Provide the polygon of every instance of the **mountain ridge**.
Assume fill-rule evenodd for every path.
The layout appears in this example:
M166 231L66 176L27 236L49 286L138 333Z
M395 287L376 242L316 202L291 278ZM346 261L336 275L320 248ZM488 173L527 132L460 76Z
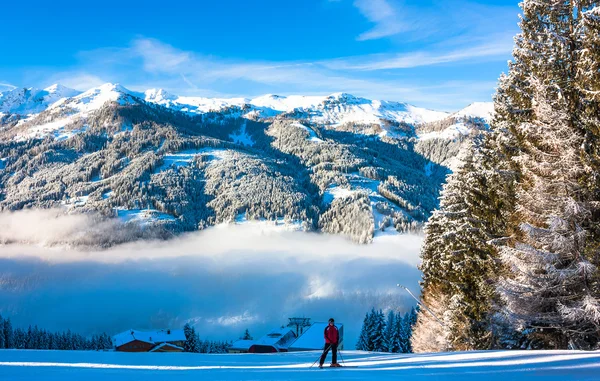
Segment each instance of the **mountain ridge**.
M346 235L361 243L371 242L375 235L419 230L436 206L440 188L458 155L468 144L470 138L486 128L480 117L468 115L433 114L403 103L375 101L340 93L322 97L284 96L266 95L236 104L210 99L219 107L198 112L172 100L177 98L160 89L136 93L118 84L106 84L69 97L63 97L36 114L21 115L13 114L0 117L0 210L20 210L26 208L58 208L67 213L95 213L102 219L116 219L129 227L118 234L112 233L97 239L103 245L152 236L167 237L174 233L200 229L225 222L268 220L295 226L299 229ZM461 126L457 133L443 135L456 124ZM422 139L423 128L436 135ZM424 115L434 121L414 123ZM77 238L86 242L93 238Z

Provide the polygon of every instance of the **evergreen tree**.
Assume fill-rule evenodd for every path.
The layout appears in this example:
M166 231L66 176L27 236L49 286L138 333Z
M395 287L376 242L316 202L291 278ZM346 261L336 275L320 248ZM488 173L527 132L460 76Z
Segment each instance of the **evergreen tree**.
M400 329L399 332L399 353L412 353L413 351L411 342L413 327L415 326L417 319L417 311L415 308L411 308L411 310L404 315L399 321L400 321L398 325Z
M502 258L512 270L510 275L503 280L502 285L508 308L516 324L530 332L532 338L541 339L543 347L566 348L571 344L587 348L595 345L598 338L597 328L600 324L600 305L592 291L590 282L596 277L597 268L586 258L584 252L588 234L584 227L591 216L589 204L582 199L584 193L579 182L586 172L579 153L584 138L573 129L565 98L553 88L531 78L536 87L534 111L536 115L536 121L519 126L526 134L523 153L517 158L522 167L523 179L518 191L517 215L520 222L520 233L514 244L503 249Z
M473 149L474 155L466 158L463 166L450 176L441 193L439 210L435 211L426 227L426 237L421 255L423 260L420 267L423 272L422 286L424 291L435 287L435 292L444 294L449 302L444 312L447 332L442 337L448 340L439 350L450 348L457 350L486 349L490 347L491 341L490 327L496 293L493 281L497 278L497 252L488 242L494 237L487 222L492 216L487 205L491 202L486 185L488 181L484 176L485 172L473 158L482 154L476 145ZM439 323L426 317L422 320L414 334L429 336L432 330ZM424 323L426 321L433 323L433 328ZM431 314L422 309L419 314Z
M577 31L581 41L579 45L576 81L581 101L581 110L578 115L583 128L584 141L582 158L587 167L586 173L582 182L586 191L586 200L600 200L600 7L597 1L583 1L579 4L582 8ZM591 223L585 227L589 235L586 241L586 256L595 267L600 267L600 222L600 213L596 205L591 202L590 207L592 215ZM595 295L600 295L600 279L596 278L589 283Z
M525 55L517 74L528 84L519 89L530 99L529 118L507 121L516 140L517 152L511 159L518 168L519 178L517 183L515 208L509 219L512 226L511 239L501 249L503 263L507 271L500 284L506 303L509 322L517 329L526 332L532 346L551 348L589 348L597 346L600 309L598 298L598 240L597 227L598 165L594 145L598 140L598 121L593 96L598 74L594 70L594 49L598 37L593 15L598 2L586 1L523 2L522 34L524 43L515 50L515 57Z
M372 325L371 330L369 336L372 343L372 351L379 352L386 352L385 327L385 316L382 310L377 311L373 311L374 313Z
M10 319L11 318L6 318L4 321L3 328L5 343L5 348L10 349L14 348L15 347L14 340L14 333Z
M248 329L246 329L243 336L242 335L241 340L253 340L253 338L250 333Z
M356 350L369 351L373 350L370 344L369 336L368 332L369 332L372 325L371 320L371 314L367 313L365 316L359 337L356 346Z
M420 310L412 342L416 350L476 349L512 345L522 330L541 347L565 348L569 345L582 348L594 347L598 341L600 281L597 268L600 264L600 214L597 201L600 196L600 132L599 16L598 1L546 1L526 0L521 3L523 13L508 74L501 77L495 100L495 114L491 131L475 149L474 158L451 176L443 190L439 210L434 213L427 226L423 253L423 300L442 321L441 325L425 310ZM497 284L503 298L499 300L496 291Z
M2 349L7 348L5 336L3 329L4 325L4 320L0 314L0 349Z
M396 353L398 352L398 345L399 341L398 339L399 333L396 328L397 328L396 320L400 320L403 318L398 315L391 309L388 313L384 335L384 344L385 352Z
M396 342L397 353L409 353L408 350L411 333L407 332L404 318L406 317L398 315L396 320L394 329L396 333L397 343Z
M200 340L198 335L196 332L194 327L190 326L187 322L184 327L184 333L186 340L184 344L184 352L200 353L201 351Z

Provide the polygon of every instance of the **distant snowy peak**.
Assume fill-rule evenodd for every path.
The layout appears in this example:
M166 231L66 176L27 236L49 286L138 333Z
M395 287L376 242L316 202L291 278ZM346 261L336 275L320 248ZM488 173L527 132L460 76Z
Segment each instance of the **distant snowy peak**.
M47 108L54 103L62 99L73 97L79 94L79 91L56 84L43 89L29 88L17 88L1 93L0 94L0 112L26 115L39 113Z
M122 105L136 103L135 98L143 98L143 94L132 91L118 84L106 83L106 84L93 88L75 96L55 103L49 109L60 109L69 108L79 112L87 113L98 109L108 102L116 102Z
M474 102L465 108L451 115L458 118L471 117L481 118L489 123L493 117L494 111L494 102Z
M178 97L173 95L162 89L149 89L144 92L144 99L149 102L157 103L158 104L162 104L171 102L176 101Z
M308 119L316 123L331 125L339 125L348 123L367 124L381 124L383 120L415 124L443 119L450 114L443 112L439 112L413 106L405 103L373 100L359 97L346 93L336 93L325 96L310 96L294 95L286 96L269 94L250 99L244 98L213 98L174 96L163 90L152 89L145 92L144 97L146 101L156 103L176 110L192 113L205 113L211 111L221 111L226 108L235 107L242 109L247 117L268 118L284 113L293 113L298 117Z
M446 118L440 120L435 123L426 124L421 126L417 129L417 135L420 140L427 140L436 138L448 140L470 135L488 127L493 117L494 111L494 106L493 102L475 102L463 109L451 114Z
M289 114L290 118L302 119L318 124L334 127L350 124L370 126L379 124L387 134L390 123L406 123L414 126L444 120L449 117L480 117L489 121L493 112L493 104L484 102L475 103L453 114L417 107L406 103L390 101L373 100L342 92L323 96L283 95L269 94L253 98L215 98L174 95L162 89L150 89L143 92L132 91L118 84L108 83L82 93L57 84L42 90L18 88L0 93L0 113L26 115L37 114L47 109L51 114L60 113L65 115L86 114L100 108L108 102L115 102L122 105L135 103L143 101L156 104L178 111L193 114L202 114L210 112L223 112L231 108L229 115L246 117L253 119L267 119L282 114Z
M435 111L417 107L404 103L399 102L372 100L355 96L345 93L336 93L325 98L320 104L313 108L304 110L312 113L311 118L315 121L320 123L333 125L350 123L365 124L380 124L384 121L389 121L412 124L416 124L443 119L449 115L448 113Z

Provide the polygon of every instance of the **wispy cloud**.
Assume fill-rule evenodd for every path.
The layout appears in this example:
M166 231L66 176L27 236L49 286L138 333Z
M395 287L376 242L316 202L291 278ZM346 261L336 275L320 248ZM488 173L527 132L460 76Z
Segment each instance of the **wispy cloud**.
M359 35L357 39L362 41L367 40L377 39L397 34L410 28L400 17L397 11L385 0L355 0L354 5L369 21L376 24L374 28Z
M4 88L8 90L11 90L16 88L17 87L8 83L2 82L0 82L0 90L4 90L2 89Z
M291 94L326 94L342 91L373 98L405 101L428 107L452 110L464 106L472 101L490 99L493 86L485 93L486 99L477 98L456 81L418 81L406 78L402 71L406 69L444 64L448 65L460 62L508 57L509 45L503 40L464 49L456 47L450 50L438 47L433 51L421 51L409 52L399 55L372 55L317 61L281 61L235 60L205 55L190 51L185 51L155 39L139 37L126 46L118 48L105 48L79 53L80 64L72 73L64 72L52 76L52 79L78 89L88 88L105 81L120 82L136 90L144 90L151 87L161 87L180 95L211 96L254 96L266 93ZM393 77L388 76L390 70L394 72ZM485 86L489 86L490 81L485 81Z
M60 72L52 75L49 79L50 82L55 83L59 83L63 85L77 90L84 91L89 89L100 85L107 82L107 81L100 77L96 75L84 72L76 71L69 71L65 72Z
M496 59L509 56L513 46L511 36L504 36L505 38L496 41L492 40L482 44L468 48L463 48L446 51L433 52L431 51L417 51L409 53L392 55L386 54L373 55L354 58L344 58L332 60L324 62L327 67L339 70L350 70L369 71L412 68L466 61L492 59Z
M518 9L514 6L504 6L473 1L457 0L421 0L417 2L412 2L401 0L354 0L353 5L369 22L375 24L371 29L364 32L357 36L357 40L361 41L390 38L399 43L415 41L444 41L451 44L453 39L474 38L484 35L491 35L508 30L514 32Z

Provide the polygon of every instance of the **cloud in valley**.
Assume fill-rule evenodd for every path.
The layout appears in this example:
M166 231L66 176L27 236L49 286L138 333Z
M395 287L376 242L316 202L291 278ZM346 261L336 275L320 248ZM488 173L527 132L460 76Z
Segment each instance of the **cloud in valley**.
M284 231L265 222L238 226L219 226L166 241L141 241L115 246L107 250L71 249L60 246L47 247L48 243L63 241L65 234L80 234L96 226L97 220L83 216L52 216L45 211L0 214L1 238L6 241L6 226L20 233L19 241L30 243L0 246L0 313L13 319L16 325L36 324L49 329L69 329L86 334L105 331L112 334L129 328L146 329L182 326L187 321L194 323L204 339L235 340L248 327L254 335L260 335L287 322L289 316L306 316L320 322L332 316L347 324L346 335L347 345L353 345L365 313L372 307L405 310L415 303L394 285L402 282L417 292L420 273L416 268L421 237L408 235L381 236L371 245L356 245L341 237Z

